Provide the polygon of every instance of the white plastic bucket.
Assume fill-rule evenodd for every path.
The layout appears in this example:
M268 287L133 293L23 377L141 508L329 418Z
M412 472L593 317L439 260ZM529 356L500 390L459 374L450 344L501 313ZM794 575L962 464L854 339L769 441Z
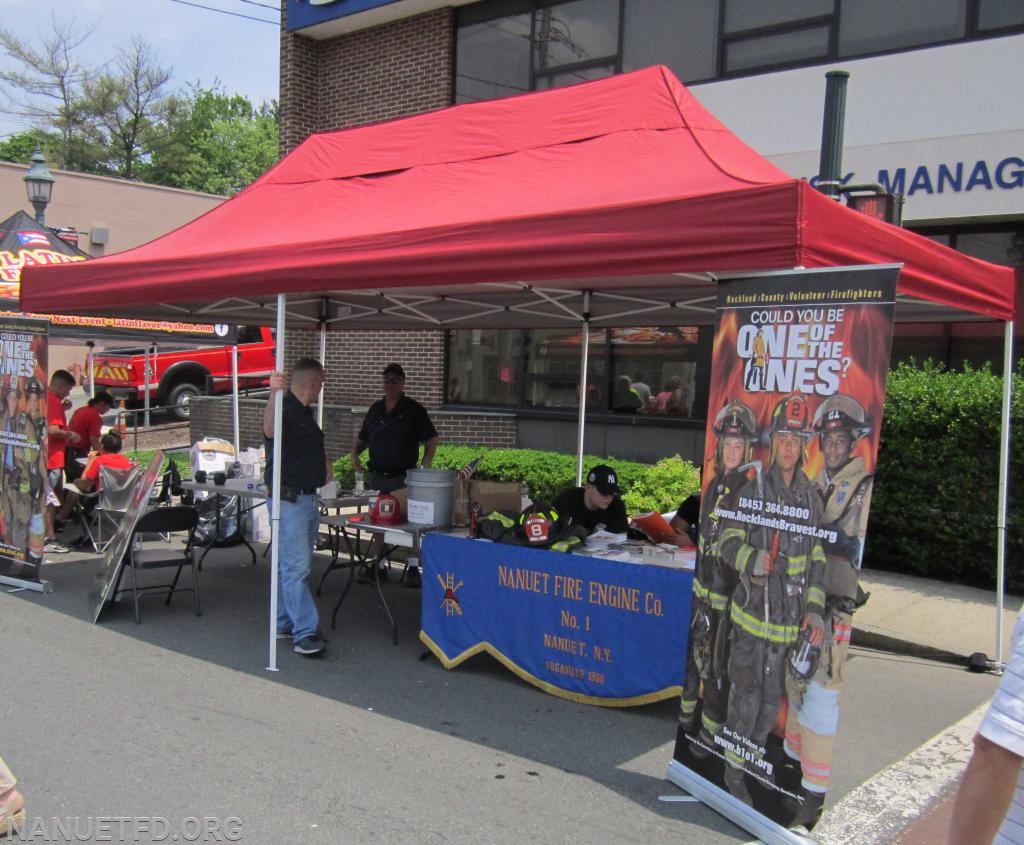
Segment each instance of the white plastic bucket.
M430 526L447 530L451 527L453 495L457 474L452 470L426 469L409 469L406 474L406 482L408 491L407 512L408 523Z

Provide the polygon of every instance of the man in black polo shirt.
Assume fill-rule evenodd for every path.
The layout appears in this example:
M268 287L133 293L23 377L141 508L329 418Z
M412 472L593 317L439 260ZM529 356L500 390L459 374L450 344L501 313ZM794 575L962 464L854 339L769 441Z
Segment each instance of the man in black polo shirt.
M617 534L626 534L628 527L628 519L624 503L619 496L620 492L615 471L607 465L598 465L589 470L584 487L572 487L559 494L552 503L562 520L570 519L574 525L584 526L589 533L601 530Z
M277 544L279 565L277 623L278 637L292 637L294 652L306 656L316 656L326 651L326 643L318 634L319 617L309 583L312 555L319 524L318 489L332 478L332 469L326 455L323 432L317 424L310 405L318 398L323 382L323 368L319 362L310 358L300 358L293 367L290 384L285 373L273 372L270 379L270 399L264 412L263 423L267 455L273 455L274 421L274 396L283 389L280 512L279 532L272 540ZM268 462L265 474L266 486L272 491L272 462Z
M354 440L351 455L351 464L354 471L359 472L363 469L360 456L364 449L369 449L369 468L368 489L389 493L406 486L406 471L417 466L430 467L439 439L438 434L424 406L404 394L405 372L398 363L389 363L383 371L383 397L371 405ZM410 585L418 586L420 582L419 570L411 567L407 576ZM424 444L423 459L419 460L419 444Z

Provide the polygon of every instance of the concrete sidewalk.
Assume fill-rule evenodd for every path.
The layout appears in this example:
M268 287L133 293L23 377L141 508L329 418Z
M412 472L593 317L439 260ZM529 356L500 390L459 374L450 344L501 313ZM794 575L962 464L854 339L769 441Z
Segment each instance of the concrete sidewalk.
M997 613L995 592L901 574L866 569L861 575L861 585L871 598L854 616L854 644L939 660L966 660L973 652L984 652L991 660L997 657L996 638ZM1002 613L1002 661L1006 659L1015 622L1022 603L1021 597L1006 596Z

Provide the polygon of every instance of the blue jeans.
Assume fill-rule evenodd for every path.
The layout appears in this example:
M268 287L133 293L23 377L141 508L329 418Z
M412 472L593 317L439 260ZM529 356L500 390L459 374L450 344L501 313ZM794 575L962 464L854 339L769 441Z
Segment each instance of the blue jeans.
M279 569L277 623L277 631L290 631L295 642L317 632L319 625L319 617L309 583L312 555L319 525L319 515L317 494L299 495L296 502L281 501L279 532L273 540L278 546ZM268 508L272 508L272 500L267 499Z

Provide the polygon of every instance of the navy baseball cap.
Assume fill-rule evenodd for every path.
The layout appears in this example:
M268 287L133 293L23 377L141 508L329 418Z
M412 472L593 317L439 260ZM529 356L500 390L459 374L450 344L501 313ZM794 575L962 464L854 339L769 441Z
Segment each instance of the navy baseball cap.
M617 474L612 468L606 465L597 465L591 469L587 476L587 483L593 484L602 495L619 495L621 492L617 482Z

